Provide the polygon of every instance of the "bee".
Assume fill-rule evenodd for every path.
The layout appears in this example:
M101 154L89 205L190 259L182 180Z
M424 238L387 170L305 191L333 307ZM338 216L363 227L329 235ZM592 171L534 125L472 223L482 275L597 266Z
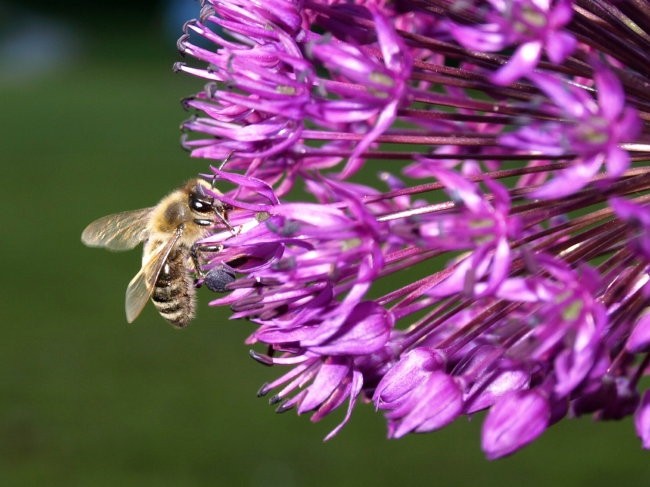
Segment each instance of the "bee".
M178 328L185 328L194 317L196 305L194 280L191 267L196 275L201 274L195 245L197 241L206 235L208 228L220 222L230 229L226 216L226 206L208 196L205 190L211 188L210 184L200 179L194 179L164 197L156 206L113 214L95 220L86 227L81 236L82 242L89 247L102 247L114 251L129 250L143 242L142 267L127 286L125 306L127 320L130 324L136 319L150 298L161 316Z

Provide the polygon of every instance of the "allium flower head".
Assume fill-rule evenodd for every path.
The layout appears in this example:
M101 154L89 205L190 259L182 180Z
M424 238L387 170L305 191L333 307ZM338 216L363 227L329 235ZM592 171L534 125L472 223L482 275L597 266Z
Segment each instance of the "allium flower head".
M343 419L327 438L339 432L361 399L386 416L389 438L439 429L461 416L486 411L481 445L490 460L507 455L530 443L560 419L589 413L601 421L633 415L644 448L650 448L650 401L639 383L649 363L650 157L650 13L640 2L548 0L309 1L271 0L264 2L207 0L178 43L187 60L175 68L208 81L204 89L184 102L194 115L184 123L184 148L215 166L207 176L221 191L212 194L228 208L228 225L220 224L203 242L207 250L201 256L207 287L222 292L210 304L227 307L254 326L247 340L254 359L284 371L260 390L281 413L293 408L317 421L344 406Z

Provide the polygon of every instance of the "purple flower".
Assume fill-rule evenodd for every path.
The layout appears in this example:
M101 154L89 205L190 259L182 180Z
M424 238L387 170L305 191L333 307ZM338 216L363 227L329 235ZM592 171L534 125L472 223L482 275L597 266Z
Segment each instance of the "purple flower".
M373 399L378 409L385 410L389 425L389 437L399 438L410 432L428 432L442 427L454 420L462 412L462 390L454 378L444 373L441 366L443 359L437 351L432 349L416 348L405 354L384 376L376 388Z
M640 438L644 449L650 449L650 391L646 391L639 407L635 414L634 419L637 434Z
M540 61L543 49L551 62L559 65L572 53L576 45L576 38L564 29L572 17L571 0L488 0L491 9L486 10L469 2L465 7L468 11L463 13L485 18L484 24L468 25L453 22L450 31L456 41L466 48L482 52L497 52L513 46L515 50L504 66L491 76L491 81L498 85L506 85L533 71Z
M626 343L626 348L629 352L634 353L645 352L650 350L650 313L646 310L645 310L633 327L632 331Z
M563 116L565 121L529 123L519 131L501 136L501 142L515 149L536 150L557 156L572 153L575 157L567 168L557 173L554 179L535 190L533 196L541 198L556 198L570 195L588 184L605 164L608 178L621 177L630 165L630 155L619 147L621 143L634 140L640 133L640 122L636 110L625 106L625 97L620 83L612 72L599 63L594 63L594 83L598 89L598 97L596 101L586 91L568 86L565 80L542 74L530 74L529 78L546 94L551 102L547 109ZM570 125L566 127L566 121L570 121Z
M532 390L512 392L499 400L491 409L483 426L483 434L482 447L489 459L494 459L510 454L534 440L545 431L549 424L551 413L551 409L543 393L536 390Z
M627 223L627 230L630 234L629 242L634 248L638 252L642 253L647 260L650 260L650 208L647 202L639 203L620 198L612 198L609 202L611 207L619 218Z
M199 19L186 24L186 30L205 39L211 47L196 47L186 34L178 43L187 60L175 69L209 81L204 90L184 101L192 116L184 125L183 144L195 158L209 159L218 167L205 176L216 184L212 196L226 207L228 223L219 222L202 243L199 259L207 286L219 291L211 305L231 307L233 318L246 319L255 327L246 341L254 359L284 371L260 390L280 412L292 409L317 421L343 407L342 420L327 438L339 432L359 402L370 402L387 418L389 438L437 430L463 415L486 411L481 445L490 460L516 452L563 418L591 413L597 421L633 416L644 447L650 443L648 395L641 380L650 362L649 278L650 110L647 16L640 3L520 0L477 2L438 2L429 10L420 2L314 0L309 2L274 0L260 3L206 0Z

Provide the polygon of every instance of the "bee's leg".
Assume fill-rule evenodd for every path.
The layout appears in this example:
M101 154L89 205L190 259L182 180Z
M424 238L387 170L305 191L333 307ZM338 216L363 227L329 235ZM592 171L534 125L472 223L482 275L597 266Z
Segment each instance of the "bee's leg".
M190 254L193 264L195 272L195 275L200 278L204 277L204 274L201 268L196 248L198 246L194 245L193 245L190 250Z
M196 270L197 278L195 282L195 287L200 287L204 284L210 290L214 292L221 293L230 291L227 285L234 281L236 277L234 272L222 264L216 266L206 273L203 272L201 268L198 253L201 252L210 252L217 253L223 250L223 246L218 244L207 245L203 244L196 244L192 246L190 253Z
M195 270L196 275L201 278L204 278L204 273L201 268L199 257L199 252L218 252L222 250L223 246L219 244L194 244L190 249L190 254Z

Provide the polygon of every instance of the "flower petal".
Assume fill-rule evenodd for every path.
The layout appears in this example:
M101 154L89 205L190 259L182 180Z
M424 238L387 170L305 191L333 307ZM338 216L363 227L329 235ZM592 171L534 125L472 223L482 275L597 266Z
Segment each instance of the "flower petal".
M484 422L482 432L482 448L489 459L496 459L511 454L531 442L543 433L548 426L551 412L549 403L542 393L536 390L530 390L510 393L497 401L488 414Z

